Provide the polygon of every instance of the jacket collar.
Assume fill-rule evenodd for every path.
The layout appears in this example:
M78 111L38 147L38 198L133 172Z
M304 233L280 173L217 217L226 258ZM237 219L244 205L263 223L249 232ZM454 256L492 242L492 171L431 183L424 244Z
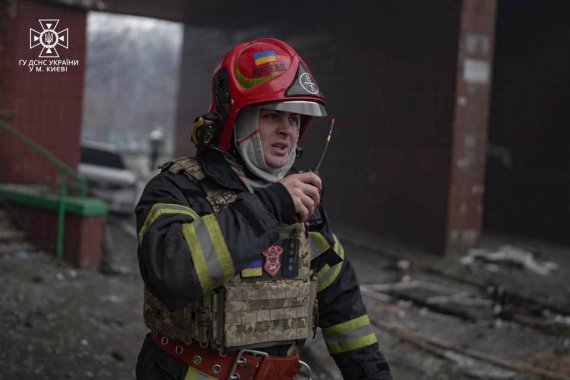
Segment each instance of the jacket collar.
M230 165L223 156L223 153L215 149L204 147L198 147L196 157L207 177L209 177L222 187L232 189L238 191L248 191L244 185Z

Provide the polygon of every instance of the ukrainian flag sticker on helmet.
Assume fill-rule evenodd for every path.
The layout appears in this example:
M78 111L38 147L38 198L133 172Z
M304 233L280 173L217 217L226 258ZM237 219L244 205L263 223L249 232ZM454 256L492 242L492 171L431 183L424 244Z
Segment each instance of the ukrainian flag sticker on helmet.
M254 61L257 66L268 62L272 62L276 61L276 55L274 50L268 50L264 51L253 54Z
M277 77L288 69L291 63L291 57L277 46L272 45L265 43L259 43L248 46L246 49L242 50L237 58L234 68L235 77L242 88L247 89L252 89Z

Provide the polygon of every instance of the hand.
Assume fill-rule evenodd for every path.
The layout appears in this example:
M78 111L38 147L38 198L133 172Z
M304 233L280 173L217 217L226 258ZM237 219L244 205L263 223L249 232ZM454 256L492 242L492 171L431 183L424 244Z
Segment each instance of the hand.
M320 192L322 188L322 183L319 176L312 172L303 172L305 173L293 174L288 176L281 180L280 182L289 192L293 200L297 214L301 222L306 222L314 212L320 201Z

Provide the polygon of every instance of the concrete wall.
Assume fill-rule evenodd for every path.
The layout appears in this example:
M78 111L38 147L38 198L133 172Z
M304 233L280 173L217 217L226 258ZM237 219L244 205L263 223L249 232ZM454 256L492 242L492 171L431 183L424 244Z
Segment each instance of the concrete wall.
M98 270L100 265L103 253L103 237L106 220L105 216L82 216L66 213L65 226L63 260L78 267L91 270ZM11 203L9 209L11 216L33 241L36 246L45 251L53 254L57 253L58 215L57 211L27 206L23 204Z

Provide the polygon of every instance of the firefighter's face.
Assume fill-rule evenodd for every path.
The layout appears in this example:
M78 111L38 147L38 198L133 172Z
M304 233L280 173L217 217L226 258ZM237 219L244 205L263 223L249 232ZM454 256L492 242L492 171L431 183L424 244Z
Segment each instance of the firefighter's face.
M290 152L298 141L301 118L299 114L283 111L278 111L265 109L261 109L259 115L259 131L264 157L267 165L273 168L280 168L288 163Z

